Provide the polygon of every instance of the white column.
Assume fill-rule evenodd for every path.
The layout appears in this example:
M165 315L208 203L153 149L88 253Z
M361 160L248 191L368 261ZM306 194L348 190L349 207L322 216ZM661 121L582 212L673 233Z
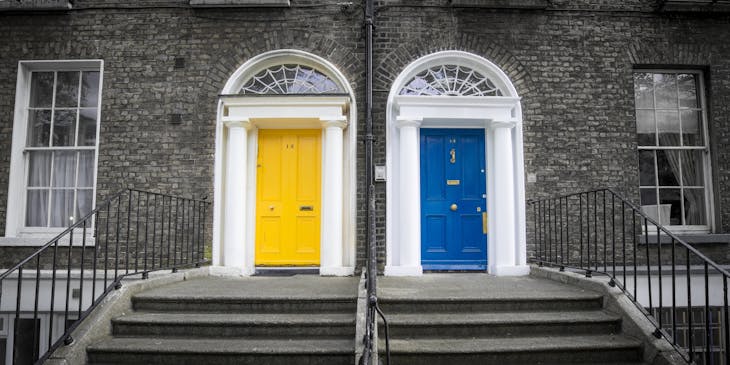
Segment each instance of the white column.
M495 220L494 225L495 230L488 241L496 246L494 262L492 274L500 276L513 275L524 275L529 273L529 267L517 264L518 240L516 226L516 207L517 201L515 193L515 185L514 175L515 171L512 140L513 123L492 123L492 131L494 135L494 167L493 171L494 177L494 202L495 212L490 212L489 219Z
M400 257L399 268L392 271L393 275L422 275L421 263L420 200L420 170L418 129L422 122L414 120L398 120L398 126L400 131L399 152L400 159L399 168L399 209L400 213L398 230L399 230L398 244L400 245Z
M346 271L343 265L343 155L343 129L346 125L346 121L335 120L322 122L325 132L325 139L323 151L324 155L322 210L322 231L320 257L320 275L348 275L351 271Z
M228 121L224 123L228 129L228 137L225 164L222 168L225 172L224 193L224 205L222 251L223 255L222 264L226 269L235 270L237 274L248 275L253 273L254 268L246 266L245 233L246 212L247 150L247 140L250 124L248 120L242 121Z

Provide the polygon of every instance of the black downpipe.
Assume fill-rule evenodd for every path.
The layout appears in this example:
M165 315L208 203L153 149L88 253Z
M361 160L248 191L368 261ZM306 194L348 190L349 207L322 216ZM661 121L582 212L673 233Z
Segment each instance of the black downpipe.
M366 195L367 205L366 214L367 226L366 243L368 252L367 259L367 279L366 283L368 303L366 317L366 326L363 356L360 362L365 365L371 365L373 357L372 350L374 345L375 333L375 311L377 304L376 282L377 272L377 247L375 237L375 203L373 173L373 120L372 116L373 98L373 29L374 15L373 0L365 0L364 26L365 36L365 62L366 66L365 95L365 179L367 185Z

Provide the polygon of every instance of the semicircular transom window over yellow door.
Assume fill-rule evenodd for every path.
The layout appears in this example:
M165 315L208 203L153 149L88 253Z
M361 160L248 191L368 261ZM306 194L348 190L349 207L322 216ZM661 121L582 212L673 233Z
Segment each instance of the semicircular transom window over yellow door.
M257 173L256 242L256 265L281 266L314 266L320 263L321 176L321 130L260 130L258 140Z

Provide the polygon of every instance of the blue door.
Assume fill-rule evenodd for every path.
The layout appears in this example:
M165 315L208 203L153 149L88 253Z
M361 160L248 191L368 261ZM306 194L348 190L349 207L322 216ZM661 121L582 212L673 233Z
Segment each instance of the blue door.
M421 204L421 243L422 265L424 270L485 270L487 262L486 205L486 177L484 135L484 129L422 129L420 138Z

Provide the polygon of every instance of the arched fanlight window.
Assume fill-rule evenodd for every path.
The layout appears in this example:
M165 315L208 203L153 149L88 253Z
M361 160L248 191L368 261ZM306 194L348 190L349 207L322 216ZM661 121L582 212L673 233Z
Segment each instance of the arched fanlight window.
M414 95L435 96L439 95L454 96L503 96L504 94L491 80L482 74L468 67L457 65L440 65L429 68L419 73L415 76L400 90L399 95Z
M240 90L240 94L312 94L343 93L344 91L335 81L323 73L311 67L299 64L282 64L269 67L261 71L249 79Z

